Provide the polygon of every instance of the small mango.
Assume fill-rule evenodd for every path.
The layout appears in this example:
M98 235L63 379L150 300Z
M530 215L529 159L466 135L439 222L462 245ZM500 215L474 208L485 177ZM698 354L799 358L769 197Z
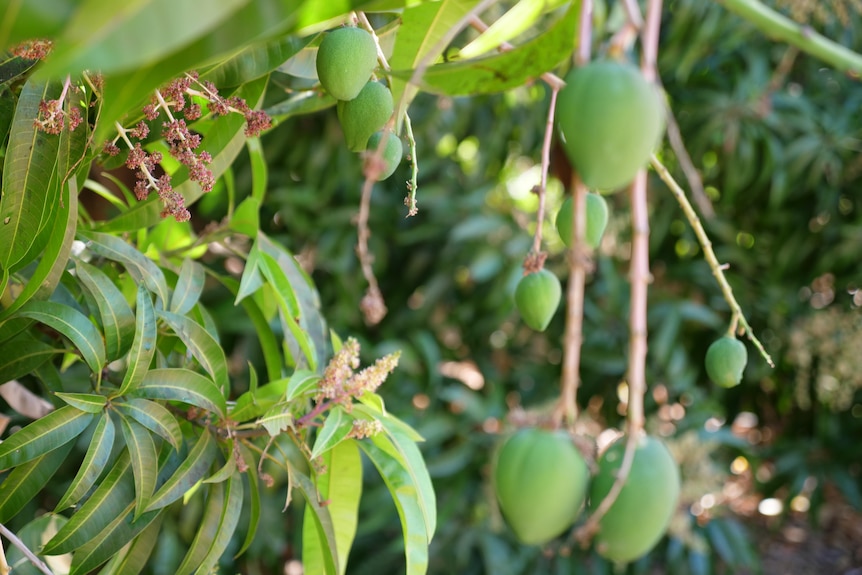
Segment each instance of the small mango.
M729 388L738 385L741 381L744 369L747 363L747 350L744 343L734 337L724 336L713 342L708 349L705 358L705 366L709 378L719 386Z
M337 100L351 100L356 97L369 80L377 64L377 49L374 39L367 31L353 27L343 27L327 32L320 44L316 59L316 66L318 77L324 89Z
M560 303L562 292L560 281L552 272L544 269L524 276L520 279L515 292L515 300L516 306L524 322L531 328L538 331L544 331L549 324Z
M394 106L392 94L386 86L376 81L370 81L361 90L355 98L349 101L340 101L337 105L337 114L343 130L348 147L351 151L358 152L365 150L369 139L374 133L382 129L393 113Z
M601 195L591 192L586 194L586 220L585 243L594 249L599 246L608 222L609 214L607 202ZM566 246L571 248L572 229L574 224L574 201L572 197L568 197L562 205L556 219L556 225L559 235Z

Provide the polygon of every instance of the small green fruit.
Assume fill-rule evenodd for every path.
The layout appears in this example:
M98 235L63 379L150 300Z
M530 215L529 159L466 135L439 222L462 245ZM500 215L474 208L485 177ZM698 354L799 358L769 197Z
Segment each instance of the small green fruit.
M353 100L368 81L377 64L377 49L373 38L367 31L353 27L344 27L327 32L320 44L316 60L316 67L319 79L325 90L337 100Z
M744 343L733 337L725 336L711 343L707 351L705 359L706 370L710 379L718 385L728 388L738 385L741 381L744 369L747 363L747 350Z
M564 148L586 186L594 190L615 190L630 183L639 169L643 168L659 142L665 128L665 113L662 99L657 88L646 80L638 69L630 65L614 61L599 61L572 70L566 77L566 87L559 93L556 116L557 124Z
M494 486L501 509L507 521L518 538L526 544L543 544L558 536L574 523L583 505L589 478L589 471L580 453L566 433L537 429L522 429L507 439L498 453L494 468Z
M562 291L559 279L550 271L543 269L539 271L523 276L516 287L515 296L516 306L525 323L531 328L538 331L544 331L550 322L560 302Z
M365 150L368 141L371 135L382 129L393 113L394 106L392 94L388 88L381 83L372 81L367 83L355 98L349 101L340 101L337 105L337 114L343 130L348 147L351 151L358 152Z
M598 553L615 562L626 563L641 557L654 547L664 534L677 506L680 492L680 478L677 464L665 445L658 439L646 436L638 440L634 458L629 475L617 498L600 521L595 541ZM626 441L624 437L619 439L607 449L598 462L599 470L592 483L590 491L590 506L595 509L609 492L623 460Z
M382 153L383 168L376 180L381 181L386 179L392 175L402 159L403 155L403 146L399 137L391 131L386 139ZM369 157L373 155L377 148L383 136L384 131L380 131L373 134L368 140L367 149Z
M586 224L585 243L594 249L600 245L602 237L607 225L609 216L607 203L603 196L593 193L586 193ZM574 201L572 197L568 197L564 202L556 218L556 226L562 240L567 247L571 247L574 210Z

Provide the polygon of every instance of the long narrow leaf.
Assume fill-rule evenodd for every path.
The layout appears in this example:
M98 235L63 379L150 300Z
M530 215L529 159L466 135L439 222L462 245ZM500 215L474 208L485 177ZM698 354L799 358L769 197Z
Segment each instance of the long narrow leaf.
M229 391L229 384L226 358L223 349L213 337L199 324L184 316L168 312L158 312L159 317L165 321L183 342L195 358L207 372L226 397Z
M135 420L141 425L169 442L176 450L180 449L183 440L182 432L175 416L167 409L158 403L142 398L129 398L123 401L117 401L113 404L119 412Z
M117 395L121 396L135 389L144 378L149 368L156 349L156 320L155 313L149 293L144 286L139 285L136 300L136 312L135 335L129 354L127 369Z
M128 448L132 466L135 485L135 518L139 517L147 507L155 490L158 466L158 456L155 444L152 436L148 430L135 421L120 414L122 432Z
M256 470L257 466L252 452L245 445L240 444L240 453L247 469L246 473L248 478L250 499L249 522L245 538L240 548L235 557L242 555L248 548L254 540L258 529L261 512L260 489Z
M339 560L337 552L337 541L331 515L327 506L321 504L318 491L310 478L295 467L291 467L290 471L296 485L305 498L309 512L305 515L311 518L319 543L317 548L321 550L322 569L319 573L327 575L336 575L340 573Z
M98 308L104 334L107 360L112 361L122 356L130 347L134 332L135 316L120 290L108 276L98 268L80 260L75 260L76 274L82 284L90 293Z
M200 264L186 257L183 262L177 282L176 287L172 295L170 307L171 312L181 315L187 314L195 305L198 301L203 290L205 279L205 270Z
M57 448L75 439L92 421L94 414L81 411L70 406L64 406L31 423L11 436L0 444L0 469L7 469L22 464Z
M217 483L209 485L206 507L195 537L182 562L176 571L176 575L190 575L204 561L216 538L221 522L222 514L225 508L225 501L226 483Z
M91 321L79 311L67 305L49 301L41 302L31 301L24 305L18 312L19 316L33 319L56 330L69 339L80 352L84 360L93 372L99 373L106 363L104 343L101 335Z
M195 575L208 575L224 553L230 542L239 521L243 499L243 478L237 471L225 482L225 502L223 506L216 535L207 553L195 571Z
M192 371L179 368L164 368L149 371L136 390L136 394L148 398L178 401L199 407L217 414L223 417L226 411L226 402L223 395L210 378Z
M310 458L315 459L336 446L347 438L348 433L352 430L353 426L354 418L349 414L341 406L335 406L328 414L315 439Z
M16 353L5 353L0 356L0 383L9 381L30 373L58 353L56 349L36 339L28 332L24 332L2 343L3 347L7 349L14 349Z
M78 503L94 485L109 461L115 437L115 427L109 413L104 413L97 423L83 461L76 475L54 511L59 511Z
M118 554L100 571L100 575L137 575L145 568L158 540L161 526L165 513L160 513L145 529L136 536L130 545Z
M104 408L107 403L107 398L101 394L81 393L74 393L56 392L55 395L74 408L90 413L100 413Z
M25 505L33 500L44 486L48 483L67 457L75 442L68 443L35 459L15 468L0 484L0 522L6 523L20 511Z
M176 470L154 494L149 504L148 511L162 508L181 498L201 480L205 477L217 455L218 451L215 440L209 432L205 430L189 453Z

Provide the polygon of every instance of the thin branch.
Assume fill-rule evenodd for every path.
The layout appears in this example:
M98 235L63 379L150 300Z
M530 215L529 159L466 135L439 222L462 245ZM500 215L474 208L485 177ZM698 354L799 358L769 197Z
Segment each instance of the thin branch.
M532 249L533 253L538 253L541 251L542 239L542 231L545 215L547 180L550 162L551 144L553 135L554 119L558 90L552 88L550 101L546 124L541 156L541 169L540 184L532 189L538 195L538 207L536 217L536 230L534 236Z
M772 9L757 0L716 0L728 10L735 13L756 27L772 39L790 44L830 65L838 70L856 78L862 77L862 55L838 43L823 36L807 25L800 24Z
M715 214L712 204L705 192L701 177L692 160L685 146L678 124L670 107L666 105L667 131L668 140L690 187L695 203L707 219L712 218Z
M667 169L654 155L651 159L651 164L659 176L667 185L679 203L695 234L704 252L704 257L713 273L725 299L749 340L753 343L767 363L774 368L774 362L754 333L732 291L723 271L724 267L719 262L712 248L712 244L703 227L701 222L686 196L684 191L673 178Z
M55 575L44 562L40 559L12 532L2 524L0 524L0 534L6 538L23 553L26 558L40 571L46 575Z

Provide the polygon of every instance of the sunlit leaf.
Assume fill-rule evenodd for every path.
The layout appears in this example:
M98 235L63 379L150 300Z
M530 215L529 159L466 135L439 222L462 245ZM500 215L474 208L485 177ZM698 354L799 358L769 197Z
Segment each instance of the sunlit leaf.
M84 431L95 415L74 408L70 406L64 406L33 422L13 434L0 444L0 469L8 469L34 459L71 441Z
M345 440L352 429L354 418L345 412L342 407L336 406L329 411L323 424L317 434L310 458L315 459Z
M148 371L143 380L136 390L136 394L151 399L173 400L196 406L223 416L226 410L226 402L221 392L209 378L193 371L179 368L163 368Z
M85 496L94 485L109 461L115 437L115 429L114 424L109 413L104 413L98 421L83 461L77 473L63 496L54 510L59 511L76 504Z
M283 399L285 395L285 390L288 388L290 380L286 378L271 382L259 387L255 390L250 390L240 395L229 414L230 419L238 422L242 422L259 417L265 413L274 405Z
M292 401L305 395L314 392L318 389L318 385L321 379L320 375L308 370L296 370L289 379L285 393L285 401Z
M135 389L145 377L156 350L156 321L155 312L150 295L145 286L139 284L136 299L136 310L135 333L131 348L128 356L127 367L122 383L116 395L121 396Z
M100 372L106 363L104 343L101 335L91 321L79 311L67 305L49 301L31 301L24 305L18 312L19 316L32 319L50 327L67 337L80 352L82 357L92 371L96 373Z
M498 48L502 44L511 40L531 27L542 15L563 5L567 0L520 0L502 16L496 20L478 37L462 48L459 52L460 59L470 59L487 53Z
M298 469L291 467L290 471L297 487L301 492L307 503L306 520L310 517L318 540L317 549L321 551L319 558L323 568L319 573L330 575L336 575L341 572L337 552L338 546L332 519L328 507L322 504L317 490L311 479Z
M73 393L57 392L55 395L71 406L82 411L93 413L98 413L102 411L107 403L107 399L104 395L85 393Z

